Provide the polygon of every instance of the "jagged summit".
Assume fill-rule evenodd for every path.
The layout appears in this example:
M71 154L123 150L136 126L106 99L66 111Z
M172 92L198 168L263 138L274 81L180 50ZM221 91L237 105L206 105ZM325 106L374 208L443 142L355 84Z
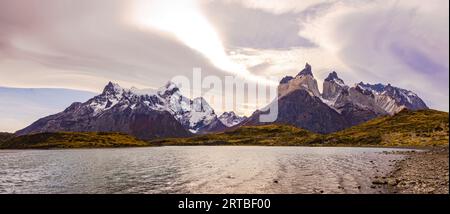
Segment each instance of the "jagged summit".
M349 87L345 85L345 84L343 80L339 78L337 72L333 71L328 76L324 81L323 84L323 90L322 97L326 102L331 103L335 103L338 97L342 92L342 91L347 89Z
M427 105L424 102L417 94L411 91L393 86L390 83L386 85L378 83L378 84L367 84L360 82L355 86L366 93L370 93L374 95L376 100L377 104L387 111L391 115L399 112L405 108L412 110L428 109Z
M334 72L331 72L325 80L325 82L334 82L338 84L342 87L346 86L345 85L344 81L338 77L338 75L336 71L332 71Z
M110 80L107 85L104 87L103 94L115 94L122 93L123 89L119 84L111 82Z
M312 68L310 64L306 63L305 67L302 71L301 70L297 76L304 76L309 75L314 76L312 72Z
M241 117L237 115L234 111L229 111L231 112L224 112L219 118L219 119L224 125L228 127L232 127L237 125L243 122L248 117Z
M357 84L356 87L360 87L362 89L372 91L378 93L379 93L383 92L386 86L386 85L380 83L374 84L366 84L363 82L361 82ZM391 84L388 84L389 87L391 87Z
M336 71L332 71L334 72L331 72L325 80L326 81L341 80L338 76L337 72Z
M305 90L313 96L320 97L320 93L318 87L317 82L312 73L312 69L310 64L306 63L305 67L298 75L294 77L288 76L284 77L280 82L280 84L278 87L278 96L281 97L286 95L294 91L299 90Z
M176 83L169 81L163 87L159 88L157 93L161 96L164 97L166 97L175 94L175 93L180 91L180 90Z
M24 129L17 132L20 135L34 133L69 131L106 131L121 132L131 134L137 137L145 139L168 136L187 136L189 131L192 133L201 133L212 130L221 130L226 128L219 120L213 109L209 105L206 100L201 97L192 100L183 96L175 83L169 82L158 90L157 94L150 94L134 93L141 90L135 88L127 89L120 87L117 83L109 82L105 87L103 93L96 96L84 103L74 103L62 112L41 119Z
M291 80L295 78L291 76L285 76L280 82L280 84L285 84L289 82Z
M302 77L306 76L310 76L313 77L312 70L312 68L310 64L306 63L305 68L296 75L295 77L291 76L285 76L280 82L280 84L286 84L290 82L291 80Z

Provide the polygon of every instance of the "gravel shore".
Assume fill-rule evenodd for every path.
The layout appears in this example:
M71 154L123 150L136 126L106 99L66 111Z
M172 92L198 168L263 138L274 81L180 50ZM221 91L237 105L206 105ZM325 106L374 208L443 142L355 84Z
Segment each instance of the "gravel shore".
M400 194L449 194L449 147L435 148L420 152L405 152L407 156L405 159L397 162L393 171L388 176L381 179L374 179L373 184L377 186L383 186L387 189L387 193Z

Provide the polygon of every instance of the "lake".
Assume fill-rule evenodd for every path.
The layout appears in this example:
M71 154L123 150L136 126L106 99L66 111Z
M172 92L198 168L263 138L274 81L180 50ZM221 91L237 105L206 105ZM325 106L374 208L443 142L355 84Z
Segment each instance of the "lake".
M121 194L136 193L150 194L157 193L322 193L382 193L383 189L371 188L373 177L387 174L393 167L393 161L403 159L404 155L388 153L399 149L375 148L331 147L269 147L247 146L175 146L169 147L129 148L115 149L39 150L0 150L0 193L117 193Z

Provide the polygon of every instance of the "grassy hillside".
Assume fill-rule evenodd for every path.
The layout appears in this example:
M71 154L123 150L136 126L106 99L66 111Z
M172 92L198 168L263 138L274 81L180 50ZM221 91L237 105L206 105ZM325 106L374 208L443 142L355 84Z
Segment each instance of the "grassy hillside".
M0 143L6 141L10 139L14 136L12 133L0 132Z
M60 148L93 148L116 147L132 147L156 145L250 145L273 146L425 146L448 145L449 135L449 113L433 110L423 110L419 111L404 111L394 116L381 117L336 133L325 135L318 134L288 125L277 125L249 126L241 127L235 130L222 133L195 136L188 138L174 138L154 140L150 142L144 142L128 135L116 133L47 133L22 136L10 138L12 134L0 134L0 149L22 149L26 148L33 149Z
M60 148L98 148L121 147L130 147L149 146L150 144L125 134L115 133L99 133L87 132L77 133L64 132L60 133L45 133L28 135L16 137L0 143L0 149L37 149Z
M442 112L434 110L421 110L419 111L403 111L393 116L389 116L377 118L357 126L352 127L342 131L330 134L325 137L324 144L340 144L363 145L403 146L419 146L448 145L449 137L449 114L446 112Z
M422 110L420 111L404 111L394 116L380 117L357 126L338 132L326 135L317 134L301 129L285 125L272 125L241 127L233 131L223 133L198 136L190 138L168 139L158 140L151 142L160 145L257 145L280 146L304 146L308 145L321 146L386 146L423 146L448 145L449 127L449 113L432 110Z
M285 125L263 125L261 126L247 126L241 127L233 131L222 133L197 136L188 138L165 139L152 141L152 144L165 145L253 145L276 146L302 145L307 144L318 143L317 140L320 139L320 135L296 127Z

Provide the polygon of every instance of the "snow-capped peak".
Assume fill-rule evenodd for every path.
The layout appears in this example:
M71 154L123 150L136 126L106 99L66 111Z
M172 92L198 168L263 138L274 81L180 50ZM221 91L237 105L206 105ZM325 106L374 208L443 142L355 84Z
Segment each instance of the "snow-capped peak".
M339 85L340 86L344 87L345 85L344 81L338 77L338 74L334 71L332 72L331 72L325 80L325 81L329 82L333 82Z
M362 82L357 84L356 88L361 90L366 93L368 92L372 93L375 97L377 104L383 108L387 112L391 114L395 114L405 108L413 110L422 109L426 109L428 108L418 95L411 91L393 86L390 84L386 85L380 84L375 84L373 85L369 84L365 84Z
M116 105L123 97L126 90L122 88L119 84L110 82L104 87L103 93L99 95L90 100L89 106L93 111L93 116L97 116L98 115L106 110L110 109Z
M179 91L179 89L176 83L169 81L167 84L162 87L158 89L158 95L165 97L170 96Z
M235 112L231 111L229 112L224 112L219 118L219 119L225 126L230 127L235 126L239 124L244 121L247 117L241 117L235 114Z
M198 97L200 98L195 98L193 101L193 110L197 112L208 112L212 113L214 112L213 108L209 105L203 97Z
M118 84L116 83L110 82L104 87L103 94L108 94L112 95L116 94L120 94L122 93L124 89Z
M173 82L169 82L159 89L154 93L132 87L131 89L125 89L114 83L109 82L102 93L88 101L89 108L91 108L93 116L97 116L111 109L119 112L128 109L133 111L137 109L140 111L167 111L184 127L191 132L196 133L214 126L214 124L221 124L218 119L212 107L201 97L192 100L182 95L177 85Z
M203 126L211 124L215 120L217 120L217 116L214 111L212 107L208 104L204 98L200 97L199 98L195 98L191 103L191 108L184 114L185 118L184 119L184 123L189 126L189 130L194 133L197 133Z
M373 93L374 94L379 94L384 92L386 86L382 84L378 83L379 84L366 84L363 82L359 82L361 83L356 84L356 88L358 88L364 91L369 91Z

